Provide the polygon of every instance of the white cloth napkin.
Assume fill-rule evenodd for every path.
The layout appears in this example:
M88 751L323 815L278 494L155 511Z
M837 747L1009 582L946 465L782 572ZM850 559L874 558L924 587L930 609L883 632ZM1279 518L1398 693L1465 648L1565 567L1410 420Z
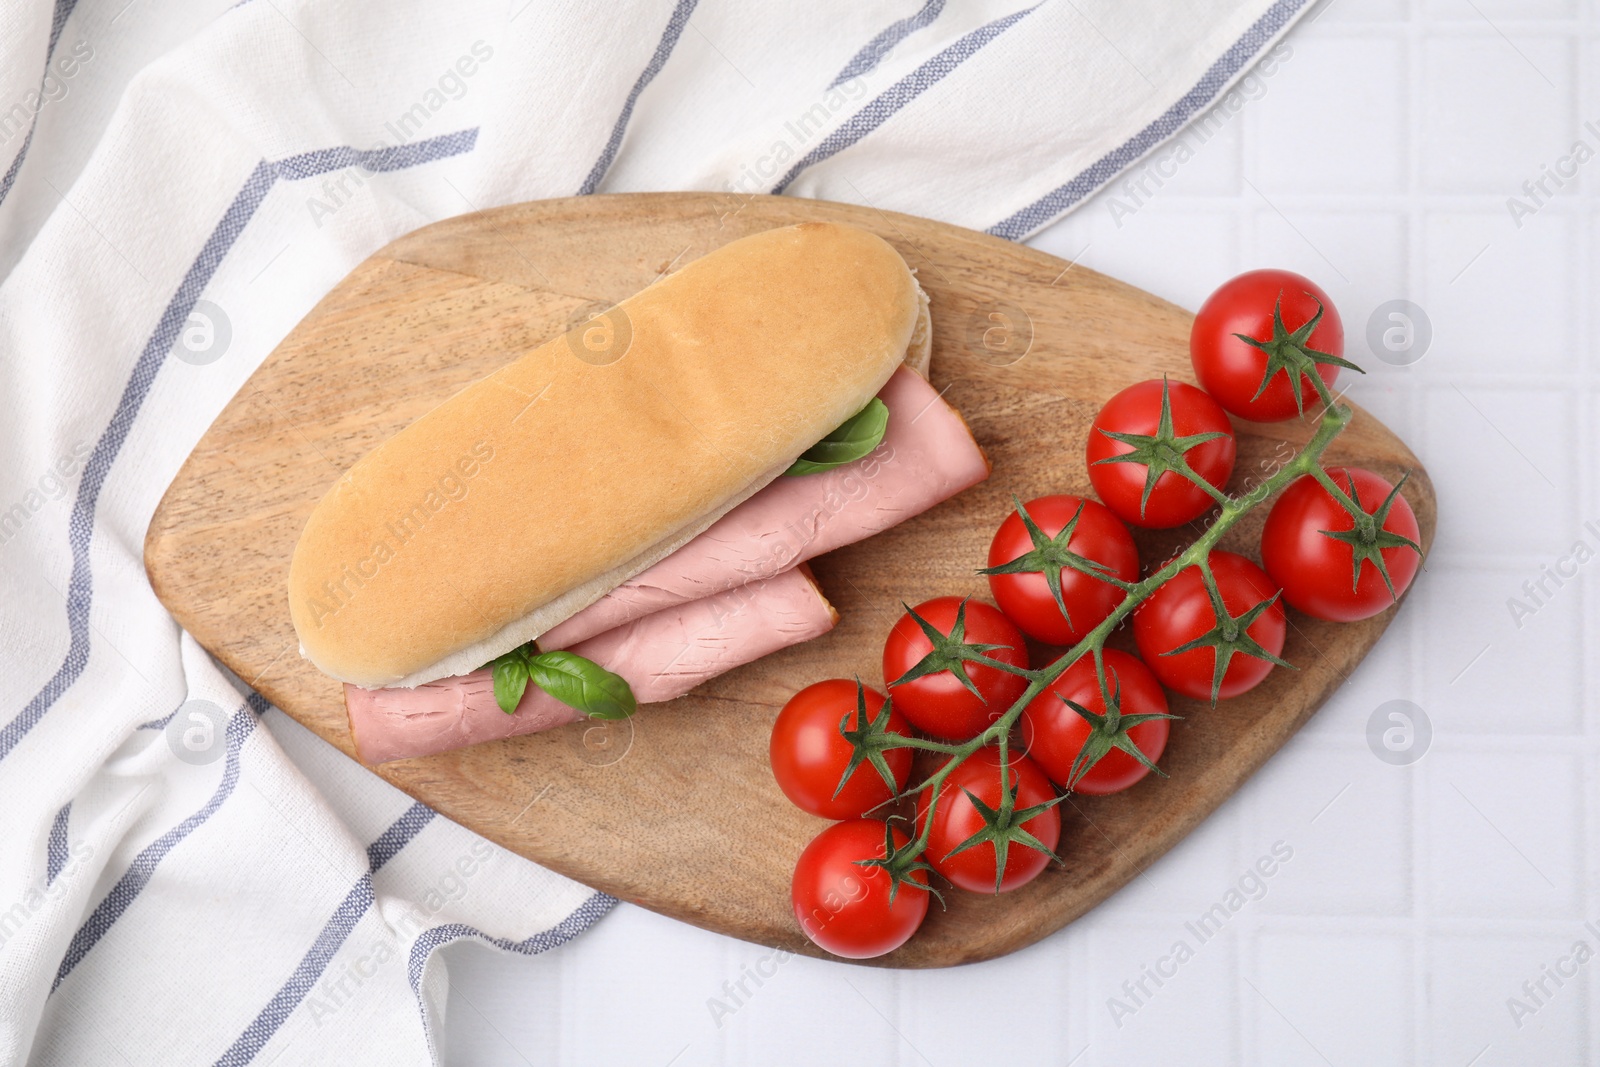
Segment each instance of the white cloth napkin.
M401 795L309 735L213 662L162 610L141 569L142 538L156 503L196 439L269 351L335 282L380 245L425 223L486 206L586 192L668 189L776 192L878 205L1020 238L1046 225L1217 101L1301 12L1306 0L1000 0L738 4L728 0L619 0L605 7L538 0L353 3L322 0L16 0L0 8L0 813L0 1063L430 1062L448 978L432 950L461 937L533 954L575 936L615 902L486 843Z

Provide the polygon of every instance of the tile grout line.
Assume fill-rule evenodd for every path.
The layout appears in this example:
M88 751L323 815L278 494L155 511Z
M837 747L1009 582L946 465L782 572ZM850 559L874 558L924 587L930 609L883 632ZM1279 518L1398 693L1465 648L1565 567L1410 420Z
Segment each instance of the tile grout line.
M734 979L738 979L740 970L739 965L744 943L730 938L723 938L717 954L720 972ZM718 1026L715 1031L713 1039L714 1054L710 1060L721 1067L725 1067L730 1062L729 1045L734 1039L731 1031L742 1028L731 1026ZM743 1010L745 1005L741 1004L738 1009Z
M1257 154L1263 142L1261 107L1245 108L1239 136L1239 180L1234 194L1241 235L1241 253L1246 262L1264 263L1261 238L1260 212L1272 210L1250 192L1262 182ZM1245 915L1235 936L1221 947L1226 953L1223 968L1229 975L1229 1010L1232 1022L1233 1049L1237 1063L1260 1062L1253 1054L1259 1043L1260 1019L1255 1001L1242 995L1243 960L1247 953L1253 956L1258 936L1250 916ZM1238 870L1242 849L1244 811L1235 813L1229 845L1232 869ZM1315 37L1317 28L1313 25L1309 35ZM1256 822L1252 809L1250 823Z
M1409 774L1407 824L1408 828L1410 916L1411 1008L1410 1030L1412 1062L1434 1062L1428 1024L1428 991L1426 979L1431 951L1430 916L1423 889L1426 884L1426 847L1429 843L1419 799L1422 792L1422 774ZM1423 0L1410 0L1406 25L1408 162L1406 266L1411 292L1421 295L1425 284L1426 211L1422 209L1424 62L1422 43ZM1417 699L1416 679L1424 677L1424 657L1414 624L1407 627L1407 658L1413 668L1407 687L1413 700ZM1426 450L1426 423L1421 382L1414 382L1409 394L1407 406L1413 426L1418 428L1421 446Z
M1093 969L1088 943L1089 937L1086 925L1071 923L1067 956L1071 965L1066 976L1066 983L1070 991L1076 976L1092 975ZM1093 1008L1092 982L1078 982L1082 989L1082 1010L1077 1014L1083 1021L1075 1034L1069 1017L1068 1036L1066 1056L1076 1055L1072 1050L1077 1049L1087 1050L1092 1042L1093 1028L1089 1022Z
M1574 583L1578 609L1578 633L1582 655L1578 699L1586 704L1581 709L1581 727L1588 752L1580 764L1580 782L1587 801L1578 810L1580 904L1585 916L1596 916L1597 890L1591 877L1595 854L1587 830L1597 824L1595 790L1586 787L1596 780L1595 731L1589 700L1597 678L1597 655L1592 646L1593 606L1582 583ZM1578 392L1578 436L1579 522L1599 517L1593 479L1596 473L1592 449L1597 445L1593 423L1596 414L1596 354L1592 343L1582 355L1581 375L1586 386ZM1582 212L1581 235L1575 247L1574 340L1590 337L1596 321L1585 295L1591 293L1595 278L1595 255L1592 241L1596 220L1593 204L1595 175L1580 173L1576 188ZM1595 14L1592 2L1579 3L1580 23L1573 59L1577 82L1577 124L1587 121L1595 71L1593 61ZM1592 1022L1600 1008L1600 983L1591 980L1583 983L1587 1004L1581 1020L1586 1064L1595 1064Z
M1415 923L1403 907L1392 911L1354 912L1330 907L1314 912L1307 910L1262 912L1257 919L1257 929L1276 930L1304 936L1351 933L1358 936L1404 936ZM1438 917L1429 922L1427 929L1441 934L1487 940L1532 937L1560 940L1573 933L1573 915L1552 913L1535 918L1505 919L1488 910ZM1194 917L1188 912L1153 910L1135 915L1127 912L1115 913L1106 918L1106 928L1120 932L1126 930L1150 932L1152 919L1179 924Z
M1247 924L1233 943L1232 976L1231 986L1235 1003L1235 1016L1238 1021L1234 1049L1236 1063L1262 1063L1259 1053L1261 1020L1259 998L1247 998L1242 995L1245 956L1249 957L1252 971L1259 976L1259 934L1254 915L1246 916ZM1247 1013L1250 1019L1250 1025L1244 1025Z

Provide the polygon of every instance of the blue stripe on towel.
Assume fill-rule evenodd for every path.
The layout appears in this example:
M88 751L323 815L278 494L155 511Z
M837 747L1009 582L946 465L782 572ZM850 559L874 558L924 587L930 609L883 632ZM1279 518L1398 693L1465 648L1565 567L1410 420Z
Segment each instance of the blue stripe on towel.
M303 180L355 165L368 172L391 172L469 152L475 147L479 129L475 127L414 142L370 149L358 149L347 146L336 146L295 155L270 164L277 178L289 181Z
M240 773L240 755L243 744L255 728L258 716L266 711L270 704L258 694L252 693L231 718L226 731L226 760L221 781L205 805L140 852L127 870L73 936L51 988L52 994L136 899L150 880L156 868L169 852L214 814L236 787Z
M973 55L1037 8L1038 4L992 21L970 32L925 62L866 105L793 165L771 190L772 194L780 194L806 169L846 149L880 126L902 108L953 71Z
M422 1005L421 982L426 962L434 951L454 941L470 937L502 950L530 956L550 950L571 940L588 929L617 905L618 899L601 892L597 892L554 927L518 942L488 935L467 924L453 923L431 928L423 932L412 945L408 962L408 979L418 1002L425 1032L430 1032L426 1012Z
M57 812L47 841L46 856L46 886L52 885L67 863L69 849L68 828L72 803L70 800Z
M619 901L608 894L596 892L593 896L559 924L520 942L488 935L466 924L453 923L431 928L420 935L413 944L408 963L408 977L413 990L420 996L420 985L427 958L437 949L456 940L471 937L500 949L526 955L534 955L561 945L587 929L616 906Z
M138 730L161 730L165 729L176 715L177 711L181 709L181 704L180 708L176 708L165 716L157 719L150 720L140 724L135 728Z
M1080 174L1028 206L990 227L986 233L1012 240L1020 240L1079 203L1163 141L1175 135L1214 101L1223 90L1311 0L1278 0L1205 73L1197 84L1170 108L1120 147L1101 158Z
M414 804L367 848L369 870L374 874L403 849L435 816L434 810L420 803Z
M878 34L861 49L856 54L835 77L827 88L832 89L848 81L872 71L892 49L913 32L930 24L939 16L945 5L945 0L927 0L924 6L917 12L892 24Z
M223 1055L216 1060L217 1067L238 1067L250 1063L315 984L328 963L373 904L375 899L370 874L364 874L337 908L289 979Z
M92 451L81 478L69 524L69 541L73 562L67 593L69 648L61 666L13 720L0 733L0 759L5 758L80 675L88 661L90 644L89 610L92 599L89 547L98 497L108 473L125 440L160 367L204 287L214 273L222 257L261 202L272 182L271 165L264 161L257 166L220 221L183 280L137 360L109 424Z
M638 77L626 100L601 156L597 159L579 191L579 195L593 194L614 162L638 98L663 67L673 51L699 0L679 0L650 60Z
M0 760L4 759L80 676L88 661L90 649L89 612L93 594L89 551L99 494L158 373L203 290L278 178L297 181L355 164L372 171L396 170L468 152L475 147L478 130L473 128L404 145L367 150L338 147L305 153L276 161L261 161L241 188L190 267L137 360L109 424L92 451L81 478L69 525L69 543L73 561L67 595L69 648L60 667L16 717L0 731Z
M419 803L414 803L368 847L369 871L360 877L319 933L316 939L289 978L250 1024L216 1062L217 1067L240 1067L251 1062L309 993L344 943L375 902L372 875L397 854L433 819L436 812Z
M40 109L34 111L31 117L28 131L19 150L4 175L0 177L0 205L4 202L14 184L31 144L44 103L41 98ZM56 0L50 37L46 53L45 70L41 75L40 93L42 98L44 81L65 24L76 6L77 0Z

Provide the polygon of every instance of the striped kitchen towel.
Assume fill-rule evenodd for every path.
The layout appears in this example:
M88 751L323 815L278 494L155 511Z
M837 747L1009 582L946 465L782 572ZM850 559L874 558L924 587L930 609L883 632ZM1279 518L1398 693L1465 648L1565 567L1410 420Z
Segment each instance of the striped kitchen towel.
M433 950L463 937L530 954L561 944L601 917L615 902L503 851L405 798L287 720L178 630L153 595L140 563L143 534L159 497L204 429L275 344L349 269L386 242L425 223L491 205L599 191L694 189L820 197L927 215L1018 240L1047 225L1222 98L1299 15L1308 0L910 0L761 5L720 0L467 0L360 4L313 0L13 0L0 11L0 780L0 1063L430 1063L448 976Z

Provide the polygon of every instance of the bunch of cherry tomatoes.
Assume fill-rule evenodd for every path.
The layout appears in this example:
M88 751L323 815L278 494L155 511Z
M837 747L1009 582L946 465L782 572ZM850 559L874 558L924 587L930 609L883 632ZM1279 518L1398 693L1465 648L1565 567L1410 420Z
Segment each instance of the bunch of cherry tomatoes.
M1231 416L1260 423L1303 417L1333 405L1331 390L1344 361L1342 324L1326 294L1307 278L1264 269L1233 278L1208 299L1194 321L1190 353L1199 386L1164 380L1141 381L1112 396L1094 420L1085 452L1096 500L1061 493L1021 503L997 527L985 569L995 604L944 596L909 609L889 631L881 658L891 698L854 680L829 679L802 689L789 700L774 723L769 752L777 784L798 807L834 822L805 847L794 870L791 898L798 923L815 944L839 956L864 959L897 949L921 926L938 876L954 887L977 892L1008 892L1034 879L1056 855L1061 827L1057 805L1068 793L1098 796L1129 789L1156 769L1170 734L1167 691L1216 701L1257 687L1279 663L1287 628L1284 602L1313 617L1350 622L1384 611L1408 588L1420 562L1418 522L1398 487L1372 471L1329 467L1292 481L1273 504L1262 534L1260 563L1220 549L1156 587L1131 613L1136 654L1103 648L1072 663L1022 709L1006 748L986 743L919 791L911 824L880 815L905 792L917 748L945 752L982 734L1029 689L1026 635L1053 646L1077 646L1117 610L1141 576L1141 557L1128 527L1169 528L1192 522L1223 502L1238 450ZM924 837L920 857L890 877L888 859Z

